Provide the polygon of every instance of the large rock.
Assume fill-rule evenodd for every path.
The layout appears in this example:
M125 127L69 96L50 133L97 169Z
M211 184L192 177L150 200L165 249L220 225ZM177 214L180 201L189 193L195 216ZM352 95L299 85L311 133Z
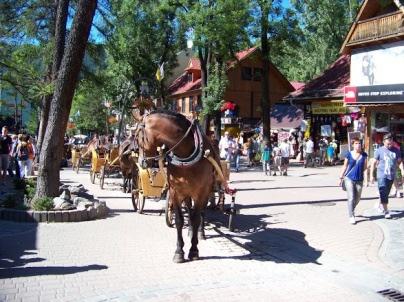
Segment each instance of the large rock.
M81 193L85 193L87 191L84 187L84 186L80 184L81 185L75 186L70 186L69 188L71 195L81 196L80 195Z
M65 202L66 202L65 200L59 197L55 197L54 199L53 197L54 209L60 209L60 206Z
M89 199L81 197L74 197L73 200L73 204L77 205L82 202L91 202Z
M88 219L91 220L96 219L97 215L97 213L96 209L92 206L91 206L87 208Z
M77 209L80 210L84 210L91 206L92 208L93 206L93 202L89 201L81 201L83 202L79 202L77 205Z
M66 201L70 201L71 199L71 195L69 190L67 189L65 189L61 195L59 197L65 200Z
M60 206L59 209L64 210L72 210L76 209L76 206L69 202L65 202L67 201L63 202Z

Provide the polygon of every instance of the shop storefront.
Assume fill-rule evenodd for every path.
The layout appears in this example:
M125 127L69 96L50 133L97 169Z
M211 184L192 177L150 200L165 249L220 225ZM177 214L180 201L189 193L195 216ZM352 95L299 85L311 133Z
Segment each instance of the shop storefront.
M359 49L352 51L351 64L351 79L350 86L345 87L344 92L344 102L347 108L361 108L361 111L365 113L366 119L365 147L372 157L374 150L378 148L382 143L382 138L384 134L388 133L392 134L397 143L404 144L404 73L401 71L404 70L404 41L398 42L364 48Z

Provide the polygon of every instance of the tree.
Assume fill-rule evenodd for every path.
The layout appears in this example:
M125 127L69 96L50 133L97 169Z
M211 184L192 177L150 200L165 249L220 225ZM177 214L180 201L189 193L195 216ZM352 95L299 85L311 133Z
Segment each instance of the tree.
M96 0L80 0L77 5L68 42L65 47L64 54L60 66L55 84L55 89L50 107L48 125L46 129L40 156L37 186L36 197L53 196L57 196L59 191L59 182L60 178L59 171L63 147L63 138L66 128L69 114L76 85L83 59L97 2Z
M289 28L290 30L289 35L283 35L286 39L277 39L274 45L276 45L276 51L272 52L271 57L273 61L286 76L291 80L307 81L324 71L326 67L338 57L339 50L342 44L352 22L352 16L355 16L361 1L357 0L291 0L291 8L287 13L291 22L280 22L281 33L285 33L284 29Z
M192 32L194 44L197 52L201 67L201 83L202 91L207 92L205 88L209 86L209 64L219 64L219 71L226 65L227 60L235 58L235 53L241 49L246 48L249 41L247 33L247 29L250 18L248 1L242 0L211 0L205 1L201 0L199 1L188 1L186 8L186 13L182 18L186 24L186 26ZM222 99L216 99L214 104L211 97L203 92L202 99L206 121L205 129L207 128L211 117L215 117L216 132L220 131L220 115L218 109Z

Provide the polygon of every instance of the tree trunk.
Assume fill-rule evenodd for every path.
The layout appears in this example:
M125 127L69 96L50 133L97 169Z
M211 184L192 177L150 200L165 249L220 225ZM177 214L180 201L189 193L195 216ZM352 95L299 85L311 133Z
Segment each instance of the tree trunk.
M60 176L59 171L63 148L63 139L67 124L68 118L77 81L81 67L97 3L97 0L80 0L77 6L76 13L74 17L71 31L60 66L57 79L55 85L55 89L50 108L48 124L45 134L42 147L42 151L40 155L40 160L37 185L36 198L47 196L57 196L59 192L59 184Z
M59 68L63 57L66 37L66 26L68 14L69 0L55 0L54 4L55 12L53 19L53 30L50 31L53 32L53 37L55 40L55 46L53 56L53 62L52 67L48 67L48 80L52 81L54 82L57 78ZM50 104L53 95L42 97L42 106L40 123L38 135L38 140L37 145L40 154L42 148L43 140L48 123Z
M261 86L261 104L262 112L263 134L263 138L264 142L268 142L270 139L270 131L271 127L270 122L270 113L271 105L270 107L269 88L269 70L270 66L269 57L269 45L268 41L269 21L268 22L269 14L269 4L265 3L266 1L260 3L261 11L261 49L263 66L263 70Z
M202 94L201 96L203 101L204 96L205 97L204 93L204 89L207 85L208 79L208 48L207 46L204 50L200 47L199 46L198 52L198 56L200 61L201 71L201 87ZM201 126L205 133L207 133L209 129L210 121L210 116L208 113L203 120L203 122Z

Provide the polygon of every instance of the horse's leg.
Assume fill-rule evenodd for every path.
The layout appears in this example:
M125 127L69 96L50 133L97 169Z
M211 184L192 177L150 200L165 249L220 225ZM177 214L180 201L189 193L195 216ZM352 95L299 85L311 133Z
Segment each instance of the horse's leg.
M177 231L177 248L174 255L173 260L176 263L182 263L185 261L184 256L184 250L183 252L184 243L182 233L182 231L184 223L184 218L181 210L181 206L180 206L176 203L172 206L174 207L175 215L175 223Z
M198 243L198 230L200 225L201 219L201 212L202 211L197 208L195 208L190 211L190 223L192 226L191 249L190 247L188 258L190 260L198 260L199 258L199 252L197 247Z
M201 218L200 225L198 231L198 239L200 240L204 240L206 239L204 230L205 220L205 213L206 212L202 211L200 216Z

